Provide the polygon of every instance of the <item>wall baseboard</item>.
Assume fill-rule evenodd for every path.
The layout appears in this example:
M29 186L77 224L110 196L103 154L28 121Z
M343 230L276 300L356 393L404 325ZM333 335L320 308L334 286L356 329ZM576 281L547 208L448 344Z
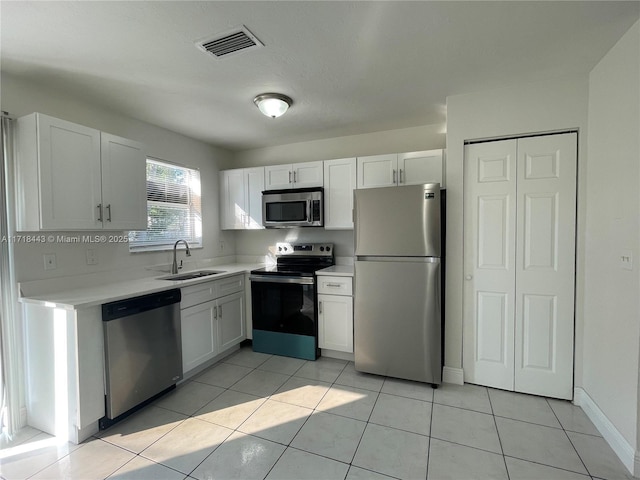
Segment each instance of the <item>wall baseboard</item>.
M444 366L443 369L442 379L444 383L448 383L460 385L464 385L464 380L463 369L459 368Z
M574 390L574 404L580 406L591 421L631 474L636 476L640 476L640 452L634 452L633 448L597 405L584 389L577 387Z

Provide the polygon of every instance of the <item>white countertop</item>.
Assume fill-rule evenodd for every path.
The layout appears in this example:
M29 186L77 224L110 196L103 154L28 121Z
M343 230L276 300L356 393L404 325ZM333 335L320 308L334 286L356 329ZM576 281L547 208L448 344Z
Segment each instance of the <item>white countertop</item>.
M20 298L20 302L35 304L52 308L58 308L70 310L75 310L94 306L128 298L215 280L236 274L248 272L264 265L260 264L238 264L216 265L211 267L195 270L213 270L225 272L219 274L187 280L177 281L158 279L169 274L157 272L151 277L141 278L89 286L84 286L40 294L28 294ZM181 275L189 271L180 271Z
M316 275L339 276L345 276L354 277L354 265L333 265L335 266L328 267L324 269L316 271Z

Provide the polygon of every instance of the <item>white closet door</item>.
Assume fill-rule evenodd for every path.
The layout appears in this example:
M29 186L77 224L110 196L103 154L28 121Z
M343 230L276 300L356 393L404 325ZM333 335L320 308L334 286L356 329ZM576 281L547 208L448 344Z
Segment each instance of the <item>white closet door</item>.
M516 207L516 140L467 145L465 149L464 263L465 267L464 310L464 369L465 381L513 391L514 384L515 251Z
M516 285L517 298L515 320L515 391L568 399L572 398L573 372L574 297L577 143L577 133L518 139Z

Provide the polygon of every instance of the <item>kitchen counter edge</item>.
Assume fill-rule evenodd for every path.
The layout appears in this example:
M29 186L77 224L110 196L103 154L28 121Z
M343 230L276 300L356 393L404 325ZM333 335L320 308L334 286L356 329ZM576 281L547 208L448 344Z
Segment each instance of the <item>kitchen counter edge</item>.
M19 302L54 308L69 310L78 310L116 301L159 292L217 280L239 274L244 274L264 265L256 263L254 264L239 264L217 265L211 270L222 270L223 273L193 279L177 281L158 279L168 274L161 274L157 276L106 284L90 287L39 295L24 296L19 298Z
M316 271L316 275L337 276L354 277L354 265L333 265L335 266L328 267L324 269Z

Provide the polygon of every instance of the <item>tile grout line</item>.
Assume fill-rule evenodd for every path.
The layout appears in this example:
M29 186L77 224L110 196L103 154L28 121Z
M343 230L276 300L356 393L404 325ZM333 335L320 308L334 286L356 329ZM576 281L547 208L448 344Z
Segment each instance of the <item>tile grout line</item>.
M496 417L491 398L491 396L487 388L487 393L494 423L499 442L500 448L502 454L502 458L505 469L507 475L507 479L510 480L510 476L505 454L502 442L497 423Z
M591 478L594 478L581 456L574 444L556 413L552 406L549 404L548 398L544 398L547 404L553 413L557 420L559 424L560 424L565 435L575 452L586 471Z
M431 405L431 413L430 417L428 441L427 458L426 472L425 476L425 480L428 480L429 476L429 472L430 452L432 444L432 432L433 426L435 398L436 394L436 389L432 388Z

